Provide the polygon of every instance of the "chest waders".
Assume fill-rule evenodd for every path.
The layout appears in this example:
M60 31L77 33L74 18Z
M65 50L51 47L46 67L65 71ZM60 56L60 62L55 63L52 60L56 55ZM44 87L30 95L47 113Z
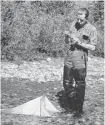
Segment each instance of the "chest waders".
M73 109L81 112L82 110L84 100L85 92L85 87L86 85L85 81L87 69L87 60L88 50L80 46L76 45L71 47L69 44L69 42L71 46L72 40L66 38L65 41L66 44L68 49L67 55L64 64L64 68L63 81L63 85L68 98L69 101L70 99L71 106L69 106ZM87 21L84 26L80 27L78 27L78 25L77 20L76 20L72 22L70 27L69 30L70 34L68 35L73 34L83 43L89 44L96 45L97 41L97 32L96 28ZM71 38L72 39L72 35Z
M70 106L72 109L73 110L77 111L82 112L83 105L85 93L85 88L86 84L85 82L86 74L87 64L86 66L87 62L87 51L86 53L87 49L85 52L82 48L78 48L78 46L76 49L72 50L68 50L66 58L64 64L63 82L63 87L64 85L65 92L69 101L70 101Z

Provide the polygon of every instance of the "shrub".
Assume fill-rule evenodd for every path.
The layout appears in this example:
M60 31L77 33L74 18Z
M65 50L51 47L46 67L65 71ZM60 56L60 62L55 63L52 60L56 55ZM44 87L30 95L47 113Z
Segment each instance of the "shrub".
M40 57L48 56L52 56L56 57L65 55L64 38L64 33L63 35L64 30L68 29L69 26L71 22L75 17L74 16L74 10L76 10L77 6L74 1L22 1L5 1L1 2L1 22L2 20L1 27L1 45L2 59L15 60L15 56L25 60L31 60L31 61ZM97 49L95 52L102 54L103 54L103 35L102 37L103 29L103 23L101 19L102 19L103 10L100 11L101 7L99 7L104 5L101 1L100 3L101 5L97 8L98 2L92 2L93 7L91 10L91 14L92 14L94 18L91 18L91 20L97 28L99 32L98 31L99 38L99 42L97 45ZM97 15L98 19L97 21L95 17L95 12L99 15L101 11L102 12L101 16L98 16Z

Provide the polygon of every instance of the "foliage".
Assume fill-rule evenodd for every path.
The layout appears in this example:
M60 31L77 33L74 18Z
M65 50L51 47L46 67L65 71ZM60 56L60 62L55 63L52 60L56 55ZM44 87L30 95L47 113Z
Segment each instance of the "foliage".
M54 57L60 56L64 56L65 52L64 47L64 37L63 33L65 29L67 29L70 24L71 21L75 18L74 16L74 12L77 7L77 5L72 1L21 1L4 1L2 2L1 3L1 22L2 20L1 27L1 45L2 59L4 59L15 60L17 56L18 57L25 60L32 60L36 59L40 56L56 56ZM97 28L99 29L103 32L103 28L101 20L102 16L97 20L94 18L94 19L96 26L97 26L99 22L101 27ZM93 9L95 10L97 7L98 3L91 3L94 5ZM104 4L100 1L101 5L99 6L99 10L93 12L98 12L101 8L100 6ZM103 44L100 47L101 51L103 47ZM97 14L93 13L94 16ZM102 39L102 43L103 43L103 39ZM103 38L102 36L100 37Z

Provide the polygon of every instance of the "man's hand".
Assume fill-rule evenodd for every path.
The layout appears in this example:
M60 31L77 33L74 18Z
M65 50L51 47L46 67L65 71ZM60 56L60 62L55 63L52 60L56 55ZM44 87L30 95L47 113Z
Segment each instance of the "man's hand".
M65 31L64 34L70 36L70 32L69 31Z
M64 34L68 36L69 36L72 41L72 44L81 44L81 41L73 34L68 31L65 31Z
M81 44L81 41L73 34L71 34L71 38L72 38L74 42L72 43L77 44Z

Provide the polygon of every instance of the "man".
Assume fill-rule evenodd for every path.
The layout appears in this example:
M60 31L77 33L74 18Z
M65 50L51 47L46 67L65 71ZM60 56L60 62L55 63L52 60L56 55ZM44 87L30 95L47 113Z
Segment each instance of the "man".
M68 98L72 103L72 109L76 111L77 114L79 114L83 112L83 107L85 92L85 88L86 84L85 81L86 75L88 50L95 50L95 46L97 42L97 32L95 27L90 24L88 20L89 12L86 8L80 8L77 13L77 18L71 25L69 31L65 31L65 40L66 44L69 48L67 52L67 55L64 62L64 67L63 84L64 88ZM75 85L74 83L75 81Z

